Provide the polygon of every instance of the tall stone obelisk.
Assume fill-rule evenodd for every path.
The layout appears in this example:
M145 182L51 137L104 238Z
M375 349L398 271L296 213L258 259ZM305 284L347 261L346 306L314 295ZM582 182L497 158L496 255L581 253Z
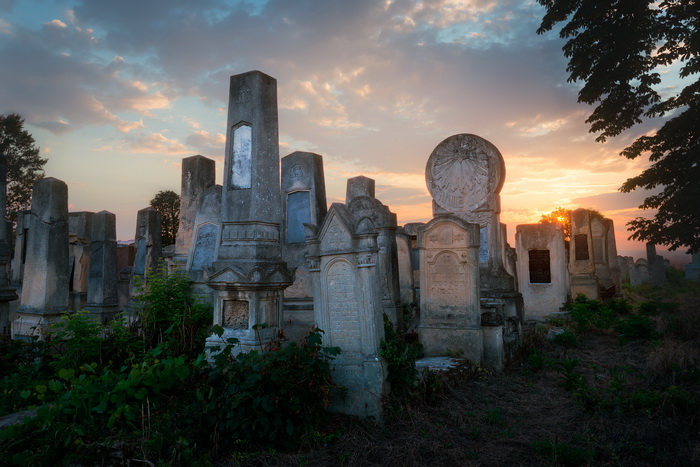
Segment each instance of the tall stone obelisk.
M221 217L222 227L216 258L211 268L207 285L215 290L214 323L224 327L226 337L235 337L241 342L241 350L266 340L280 324L282 309L282 291L292 283L292 276L281 256L280 234L283 216L281 200L276 79L257 71L231 76L230 87ZM212 336L209 343L217 340Z

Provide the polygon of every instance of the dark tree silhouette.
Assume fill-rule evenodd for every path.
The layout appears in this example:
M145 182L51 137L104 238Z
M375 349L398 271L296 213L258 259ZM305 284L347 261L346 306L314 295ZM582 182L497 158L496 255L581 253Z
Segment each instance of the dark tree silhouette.
M163 246L171 245L175 243L177 233L179 225L180 201L180 197L174 192L169 189L164 191L159 191L150 202L150 206L160 212L161 216L161 238Z

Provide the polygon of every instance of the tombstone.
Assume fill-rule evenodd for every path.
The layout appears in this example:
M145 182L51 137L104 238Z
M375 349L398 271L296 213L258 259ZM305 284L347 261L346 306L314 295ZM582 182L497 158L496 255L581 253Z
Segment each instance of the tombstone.
M135 233L135 255L132 276L136 276L145 277L149 270L156 269L162 256L161 225L160 212L151 207L147 207L137 212L137 221Z
M364 176L359 176L348 179L347 183L345 204L348 205L355 197L360 196L375 197L375 180Z
M22 282L23 273L26 260L26 255L28 232L28 219L31 211L18 211L15 232L15 239L14 256L12 260L12 278L11 283L16 287L20 287Z
M480 224L480 248L479 253L481 298L487 302L503 304L504 318L511 318L519 323L522 319L522 295L516 291L515 278L505 269L505 237L500 220L500 194L505 178L505 165L502 155L492 143L478 136L469 134L458 134L443 140L432 152L426 166L426 183L433 200L433 215L452 214L467 222Z
M533 316L544 317L559 311L569 298L569 286L568 264L563 231L561 224L555 223L542 223L538 224L517 225L516 230L516 242L519 289L523 296L525 314Z
M333 394L330 409L352 415L382 419L382 396L389 390L386 382L387 366L380 354L380 343L384 336L382 296L377 241L378 233L371 219L355 217L346 206L338 203L332 205L320 230L310 225L307 240L309 246L308 267L312 278L315 321L323 331L323 344L327 346L339 346L343 352L333 361L335 383L348 389L345 394Z
M620 272L620 278L621 284L630 284L630 273L627 257L621 256L617 256L618 268Z
M91 261L90 254L91 250L90 241L93 212L73 212L69 214L69 309L75 311L82 310L86 303L88 291L88 280Z
M196 218L202 192L215 184L215 161L200 155L196 155L182 159L181 187L180 198L179 224L176 239L173 263L180 269L186 269L192 240L196 234Z
M25 216L29 232L27 243L27 253L24 271L21 305L17 311L17 317L12 324L12 338L28 339L34 336L40 336L47 331L49 326L59 320L62 313L67 311L69 295L68 256L68 187L63 181L53 178L42 178L34 184L32 198L32 208L29 216Z
M479 253L480 234L478 224L468 223L458 217L450 215L435 216L427 225L418 228L418 246L420 258L420 274L421 280L420 309L421 316L417 331L426 356L441 356L456 352L462 353L467 358L477 363L482 362L483 340L481 324Z
M590 214L587 209L576 209L571 214L571 230L569 260L569 273L570 277L571 297L575 299L578 294L582 294L591 299L596 300L600 298L598 278L596 274L596 266L592 236Z
M420 266L419 251L417 245L418 228L425 225L425 223L407 223L402 228L403 233L408 236L410 242L411 264L413 272L414 296L415 303L420 303Z
M0 225L0 335L9 334L11 326L10 317L9 302L18 298L14 287L11 286L11 278L8 273L8 264L10 261L12 240L11 242L11 229L2 227L9 227L9 223L5 219L3 215ZM7 163L7 157L4 153L0 153L0 212L5 213L6 209Z
M399 228L396 232L397 258L399 283L400 299L403 306L415 303L413 270L411 256L411 239L409 235L405 233L404 228Z
M116 313L120 311L118 288L117 252L116 231L116 215L106 211L100 211L92 216L90 252L90 266L87 292L86 309L101 322L105 323L113 318Z
M650 282L660 286L665 284L666 280L666 276L662 257L656 254L656 246L652 243L647 243L646 246L647 259L650 276Z
M379 250L377 266L379 270L381 284L383 311L396 328L403 327L398 270L398 255L395 234L396 236L397 222L396 215L392 212L376 198L367 196L355 196L346 206L355 218L359 220L369 220L378 233L377 241Z
M274 336L281 324L283 302L282 291L292 283L292 275L281 257L281 243L283 218L281 199L276 79L257 71L231 76L230 85L224 175L221 204L221 230L215 259L208 271L207 285L214 290L214 323L224 328L223 338L235 337L240 341L234 351L239 352L254 348L261 339L266 341ZM211 353L220 348L221 339L214 334L206 341Z
M643 258L636 259L634 266L634 272L632 275L634 279L631 285L639 285L646 284L651 282L651 274L649 265L647 260Z
M313 302L311 281L306 262L307 247L305 241L305 224L320 226L325 218L327 207L322 155L307 152L295 152L281 158L281 183L284 218L284 243L282 255L290 270L294 270L294 283L284 290L284 307L283 314L285 336L297 342L307 335L310 328L314 325Z
M607 227L607 232L606 239L607 243L606 247L607 251L608 266L612 277L612 281L615 287L615 295L622 298L622 274L618 260L614 224L613 219L604 218L604 222Z
M610 264L609 253L608 248L610 243L608 239L611 234L608 230L612 228L612 224L607 222L603 216L597 213L590 213L590 220L591 234L593 246L593 254L597 279L600 290L600 298L608 298L614 296L617 292ZM614 231L612 234L614 243Z
M693 253L691 257L691 263L686 265L684 269L685 279L693 281L700 281L700 253Z

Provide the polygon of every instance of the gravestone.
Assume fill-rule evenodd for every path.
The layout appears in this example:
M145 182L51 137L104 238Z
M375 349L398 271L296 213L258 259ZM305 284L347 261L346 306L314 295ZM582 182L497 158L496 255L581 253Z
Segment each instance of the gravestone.
M104 323L112 319L119 310L117 257L116 226L116 215L106 211L100 211L92 216L92 222L90 240L90 266L87 293L87 303L85 308L100 321Z
M607 234L606 238L607 244L607 249L609 268L612 278L613 283L615 286L615 295L622 298L622 279L621 274L622 274L618 260L614 224L612 219L605 218L604 221L607 226Z
M6 228L10 226L3 216L0 222L0 335L10 334L11 323L10 322L10 310L9 302L17 299L16 289L11 286L11 278L8 274L8 270L7 266L10 261L12 240L11 239L11 229ZM5 213L7 206L6 196L7 180L7 157L5 153L0 153L0 212Z
M144 277L148 271L157 267L162 256L161 225L160 212L151 207L147 207L137 212L137 222L135 234L135 255L132 276L139 276Z
M276 79L257 71L231 76L230 84L226 146L220 217L221 230L215 259L208 271L207 285L214 290L214 323L224 328L223 338L236 337L239 341L234 352L245 351L257 346L259 339L266 340L274 336L281 324L283 302L282 291L292 283L292 276L281 256L281 245L283 217L281 199ZM221 347L221 339L213 334L207 341L207 347L214 352ZM256 325L267 325L258 331Z
M308 266L313 286L315 323L324 331L323 344L327 346L338 346L343 351L333 362L335 382L346 389L345 394L335 392L332 396L330 409L355 416L371 417L380 420L382 416L382 396L388 391L386 363L380 354L380 343L384 336L382 295L377 242L378 233L370 219L366 218L357 219L346 206L338 203L332 205L320 229L308 225L307 243L309 247Z
M576 209L571 214L571 232L569 262L570 285L571 289L570 294L574 300L578 294L582 294L591 299L598 300L600 296L598 278L596 274L596 266L590 219L590 212L586 209Z
M684 269L685 279L693 281L700 281L700 254L694 252L691 257L691 263L687 264Z
M307 335L314 322L312 289L310 277L306 262L307 247L305 241L305 224L320 226L325 218L327 207L322 155L307 152L295 152L281 158L281 183L284 217L284 242L282 255L290 270L294 270L294 283L284 290L284 324L285 336L297 342Z
M647 259L650 276L650 281L654 284L659 286L664 285L666 281L666 277L664 265L662 257L656 254L656 246L652 243L647 243L646 246Z
M400 296L401 304L408 305L415 303L413 271L411 256L411 239L409 235L405 233L404 228L398 228L396 234L397 256Z
M523 296L525 314L533 316L544 317L553 313L561 311L563 304L567 302L569 291L568 263L562 226L557 223L541 223L535 224L517 225L516 230L516 243L519 289Z
M615 282L614 282L610 265L608 246L609 246L608 238L610 234L609 230L612 226L600 215L596 213L590 214L590 228L593 246L593 254L595 265L595 272L601 292L606 291L604 295L607 296L614 294Z
M632 285L637 285L646 284L651 282L651 273L649 265L647 260L643 258L638 258L634 265L634 271Z
M12 271L11 282L16 288L21 286L24 271L24 267L26 260L27 241L28 235L28 228L30 211L18 211L16 224L15 237L14 256L12 260Z
M481 323L479 256L479 226L451 215L441 215L434 218L424 226L418 228L418 246L420 258L420 304L421 316L417 331L426 356L440 356L456 352L477 363L482 362L483 348L483 339Z
M182 159L179 223L176 240L173 261L176 266L181 269L186 269L192 240L193 238L197 239L196 234L196 218L202 192L215 185L215 161L200 155L196 155Z
M628 264L628 257L618 255L617 258L618 268L620 272L620 277L621 283L630 284L630 272Z
M503 304L504 318L511 318L520 324L522 320L522 296L517 292L514 277L506 271L505 263L505 237L500 220L500 194L505 178L505 165L502 155L492 143L478 136L469 134L458 134L447 138L437 145L429 157L426 168L426 183L433 200L433 215L452 214L470 223L474 223L480 225L480 246L479 253L481 298L486 302Z
M91 262L90 251L91 253L90 240L93 212L71 212L69 217L69 309L75 311L82 310L86 303L88 291L88 279Z
M398 328L403 327L401 305L398 270L398 255L395 235L397 227L396 215L392 212L376 198L368 196L354 196L346 206L356 219L370 221L372 228L378 232L377 242L379 250L377 266L380 274L383 310L391 322Z
M59 320L61 315L67 310L69 296L68 255L68 187L63 181L51 177L38 180L34 185L32 195L32 208L29 216L25 216L29 232L27 243L27 252L24 272L21 305L17 311L17 317L12 324L12 338L28 339L34 336L40 336L47 331L49 326Z

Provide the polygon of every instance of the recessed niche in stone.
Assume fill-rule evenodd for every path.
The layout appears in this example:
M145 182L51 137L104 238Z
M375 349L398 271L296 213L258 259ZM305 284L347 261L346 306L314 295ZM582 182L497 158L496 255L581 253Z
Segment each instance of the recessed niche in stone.
M546 250L528 250L530 284L531 283L551 283L550 255L550 251L545 249Z
M223 305L223 326L228 328L237 329L248 329L249 325L249 304L247 301L237 300L224 300Z

